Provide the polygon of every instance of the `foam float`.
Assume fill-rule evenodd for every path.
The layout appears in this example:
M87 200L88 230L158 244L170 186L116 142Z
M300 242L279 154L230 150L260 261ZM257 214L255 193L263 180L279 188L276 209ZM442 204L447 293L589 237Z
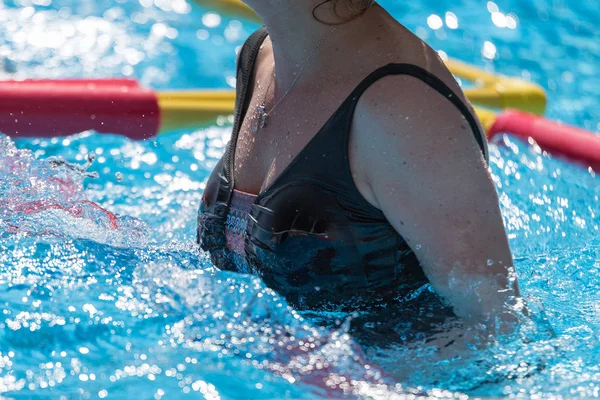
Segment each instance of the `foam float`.
M231 91L193 91L157 92L139 85L136 80L124 79L114 79L46 80L0 81L0 132L13 137L52 137L69 135L92 129L100 133L108 133L119 134L135 140L142 140L175 130L197 128L212 123L218 116L231 114L235 104L235 93Z
M219 116L231 114L235 103L235 92L231 90L194 90L157 92L141 86L133 79L68 79L64 80L44 80L0 81L0 131L14 137L48 137L69 135L87 130L94 130L100 133L115 133L137 140L149 138L159 134L177 130L198 128L211 123ZM447 65L456 76L473 82L476 86L465 89L466 96L475 104L491 108L515 108L542 115L546 106L546 96L544 90L539 86L521 79L494 75L472 66L455 60L447 60Z
M240 1L238 0L194 0L199 4L207 8L218 12L224 15L232 15L238 17L244 18L244 19L260 23L261 22L260 18L256 15L252 9Z
M592 167L595 171L600 171L600 136L591 132L575 127L517 110L507 110L498 115L492 120L488 122L487 133L488 139L492 139L496 134L505 133L520 137L525 140L532 138L544 150L552 154L564 156L582 165Z
M69 135L92 129L100 133L120 134L135 140L141 140L176 130L198 128L214 122L216 118L234 113L235 91L184 91L158 92L140 86L137 81L126 79L110 79L106 80L36 80L0 82L0 131L13 137L53 137ZM518 110L508 110L497 115L489 109L477 108L477 112L490 138L499 133L510 133L526 139L532 137L541 148L555 154L560 154L596 168L600 168L600 137L590 132ZM484 104L495 101L511 106L510 98L489 95Z
M73 80L46 80L0 81L0 131L12 137L51 137L68 135L88 130L94 130L100 133L115 133L139 140L176 130L198 128L214 122L217 117L232 114L235 102L235 92L231 90L208 90L159 92L140 86L136 80L128 79L75 79ZM497 103L517 107L523 104L523 99L518 95L505 96L506 92L501 93L488 91L483 104ZM469 97L478 92L474 91L469 92ZM476 98L471 100L477 103L480 99Z

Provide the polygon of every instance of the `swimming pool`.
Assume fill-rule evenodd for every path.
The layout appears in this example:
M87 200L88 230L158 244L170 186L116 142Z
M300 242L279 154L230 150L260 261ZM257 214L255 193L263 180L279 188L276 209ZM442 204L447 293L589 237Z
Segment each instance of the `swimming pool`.
M410 337L410 326L398 320L396 344L360 343L348 333L349 320L343 315L302 315L288 308L284 301L254 277L215 271L194 244L196 212L207 175L224 150L230 128L226 120L205 129L173 133L155 141L135 142L116 136L101 136L88 132L61 139L0 140L0 396L68 398L173 398L186 396L210 398L273 398L358 397L388 398L421 389L439 397L483 396L600 397L600 275L598 229L600 188L595 173L551 157L515 139L504 137L491 146L491 163L523 291L531 304L536 322L514 337L483 350L452 348L440 355L420 337ZM78 0L0 0L0 78L96 76L132 76L154 88L229 87L234 83L234 50L256 26L215 15L183 0ZM475 0L402 2L389 0L380 2L413 31L450 56L509 75L523 76L544 86L549 94L549 117L596 131L600 130L600 72L599 11L592 0L573 2L550 0L480 2ZM367 330L376 322L355 317ZM89 199L111 213L91 205Z

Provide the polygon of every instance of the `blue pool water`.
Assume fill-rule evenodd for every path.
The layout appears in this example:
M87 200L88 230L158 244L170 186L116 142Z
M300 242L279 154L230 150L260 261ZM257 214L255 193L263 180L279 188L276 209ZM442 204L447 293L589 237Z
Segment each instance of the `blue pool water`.
M396 320L391 344L356 336L352 327L377 327L377 317L299 314L255 277L216 271L194 244L196 211L207 176L223 151L232 128L225 122L201 130L180 132L143 142L85 132L68 138L13 140L0 135L0 395L9 398L223 398L402 398L402 394L423 393L438 397L501 396L532 398L588 398L600 396L600 300L599 181L595 173L550 156L511 137L502 137L491 145L491 168L498 190L522 288L532 310L533 322L514 335L479 349L452 346L438 353L425 334L413 335L409 318ZM183 0L0 0L0 78L133 76L152 88L229 87L233 84L235 50L256 25L210 14L208 10ZM491 70L532 80L545 87L549 95L548 116L595 131L600 131L600 33L598 0L504 0L495 2L435 0L413 1L385 0L380 3L437 50ZM437 311L434 306L416 312L424 317ZM435 14L448 24L437 30ZM431 295L426 286L421 296Z

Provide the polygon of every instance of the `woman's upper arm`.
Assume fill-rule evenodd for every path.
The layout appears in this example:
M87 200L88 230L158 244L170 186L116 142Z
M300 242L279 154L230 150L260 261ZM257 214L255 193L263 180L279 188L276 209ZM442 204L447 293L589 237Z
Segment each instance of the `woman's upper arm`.
M459 315L476 319L491 312L501 310L508 295L519 295L516 282L511 283L509 277L513 262L500 211L497 193L481 151L467 121L450 101L422 82L410 76L391 76L382 79L368 89L359 102L352 129L352 153L358 162L361 177L368 183L372 197L394 227L407 241L417 256L434 289L452 304Z

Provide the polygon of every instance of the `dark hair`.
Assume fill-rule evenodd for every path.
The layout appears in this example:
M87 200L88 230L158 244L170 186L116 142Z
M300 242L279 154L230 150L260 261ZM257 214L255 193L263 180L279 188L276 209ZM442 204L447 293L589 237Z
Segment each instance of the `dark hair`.
M331 4L331 8L337 15L338 5L341 3L354 15L351 17L341 22L342 23L348 22L360 16L366 12L375 2L375 0L325 0L318 4L313 10L313 16L319 21L323 23L332 25L336 25L338 23L330 23L319 19L316 15L317 10L322 6L326 4Z

